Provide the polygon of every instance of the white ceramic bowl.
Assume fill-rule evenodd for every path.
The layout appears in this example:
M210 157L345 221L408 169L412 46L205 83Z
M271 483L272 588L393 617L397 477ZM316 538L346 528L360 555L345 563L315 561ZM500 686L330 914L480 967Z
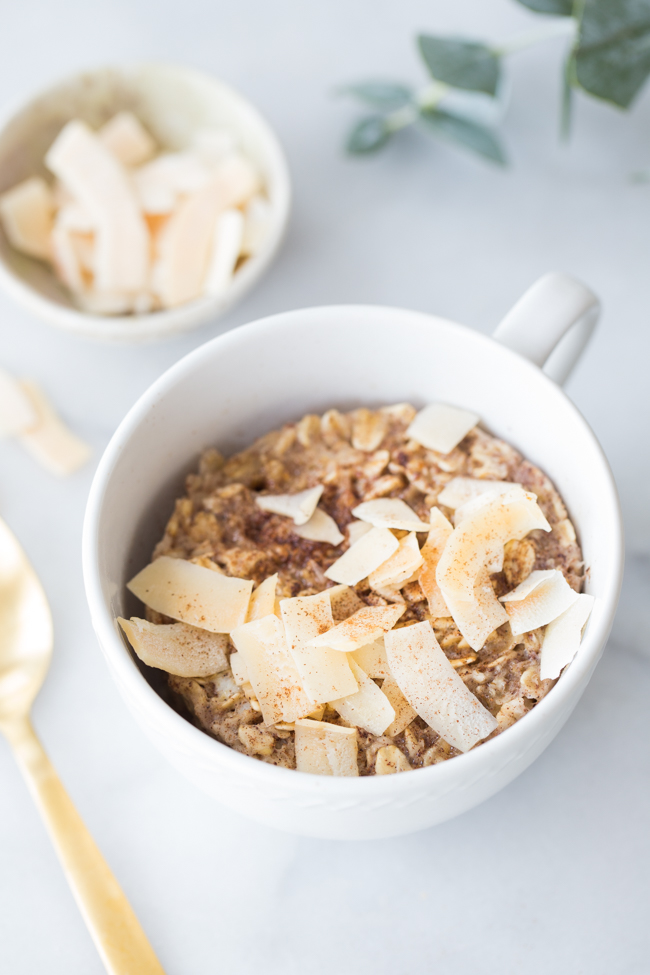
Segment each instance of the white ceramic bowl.
M499 342L450 321L415 312L380 307L332 306L289 312L258 321L214 339L180 361L150 388L124 419L101 460L89 498L83 541L84 576L92 620L111 673L126 703L151 740L184 775L222 803L268 825L307 835L345 839L385 837L422 829L463 812L495 793L528 766L556 735L582 694L602 651L616 608L622 568L622 531L617 496L610 470L592 431L557 384L528 359ZM354 779L319 777L271 766L234 751L194 727L164 702L134 659L115 624L116 615L130 616L139 610L124 583L146 563L182 488L184 475L195 468L200 450L211 444L228 453L241 449L262 433L308 412L405 401L420 405L441 399L479 412L487 428L508 440L549 474L564 497L580 536L588 570L586 589L597 597L579 653L549 695L504 734L449 762L404 774ZM531 290L500 326L500 333L542 363L569 325L577 322L555 363L556 375L566 374L597 317L597 302L587 290L563 275L550 275Z
M48 265L19 253L10 246L0 225L0 285L32 313L52 325L80 335L109 342L134 343L156 340L186 331L216 319L249 291L271 263L282 241L290 210L290 180L285 157L275 134L253 106L234 90L212 77L188 68L163 64L105 68L72 77L36 96L18 111L10 113L0 129L0 194L31 175L51 176L42 164L45 153L64 124L72 118L80 118L97 128L119 110L132 109L164 149L186 148L195 132L206 127L226 127L236 135L244 152L256 163L264 177L271 206L271 227L266 241L258 253L246 261L236 273L228 291L221 297L205 297L172 309L134 316L103 316L87 314L75 308L67 292Z

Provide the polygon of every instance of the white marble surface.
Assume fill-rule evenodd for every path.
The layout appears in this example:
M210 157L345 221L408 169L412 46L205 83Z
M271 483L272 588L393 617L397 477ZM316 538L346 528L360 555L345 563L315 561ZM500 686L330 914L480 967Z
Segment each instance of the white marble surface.
M567 388L605 446L620 486L629 546L628 571L615 634L587 692L566 728L538 762L508 788L474 812L428 832L393 841L348 845L286 837L239 819L205 798L167 766L135 727L110 681L91 630L82 589L79 550L82 516L92 468L62 483L42 472L12 443L0 444L0 511L24 543L52 602L57 640L52 671L35 708L35 723L75 801L137 910L169 974L237 972L396 973L420 970L456 975L544 975L552 969L595 975L647 973L647 909L650 868L647 705L650 682L649 626L650 540L648 421L650 189L629 184L628 173L650 163L650 92L628 116L580 98L572 143L561 147L556 140L561 45L550 43L512 59L513 91L504 128L514 166L504 173L415 136L368 163L345 160L337 148L352 108L329 95L335 84L370 75L420 77L410 38L419 27L503 40L540 23L511 0L311 2L123 0L34 0L3 6L0 36L0 101L6 106L67 71L121 59L169 58L210 70L242 89L268 115L286 145L295 183L295 212L283 254L260 288L222 322L181 340L146 348L106 348L56 334L0 297L1 364L40 381L72 425L100 452L123 414L150 382L178 357L222 330L280 309L332 302L375 302L435 311L488 332L535 276L557 267L579 275L603 296L602 326ZM103 971L6 746L0 742L0 968L12 975L92 975Z

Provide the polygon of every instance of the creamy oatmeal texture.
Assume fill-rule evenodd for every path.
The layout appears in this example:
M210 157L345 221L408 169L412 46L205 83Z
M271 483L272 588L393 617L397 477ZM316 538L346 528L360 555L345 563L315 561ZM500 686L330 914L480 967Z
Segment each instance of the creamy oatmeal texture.
M282 599L314 596L331 588L334 596L321 610L334 616L313 633L322 633L364 607L389 607L385 628L396 627L349 653L343 632L339 649L329 649L333 666L347 659L362 695L316 703L312 712L265 722L243 661L237 634L202 643L202 655L226 652L219 673L206 676L167 676L178 709L209 734L238 751L275 765L296 768L296 752L312 746L312 770L342 768L337 774L385 774L423 767L452 758L461 752L420 716L428 710L403 695L409 661L402 656L404 627L421 624L413 633L433 654L441 649L446 660L431 660L431 673L447 668L467 699L463 706L474 707L484 740L505 731L547 694L556 681L539 677L544 626L513 635L509 618L480 641L463 637L437 589L429 558L439 536L446 540L487 482L511 482L499 488L507 499L518 485L535 498L551 530L536 529L504 546L502 564L482 579L483 592L500 613L517 604L517 586L530 579L525 595L536 581L557 581L552 597L571 604L583 581L582 555L564 503L547 477L509 445L475 426L446 454L427 448L406 433L417 412L408 404L374 410L360 409L344 414L333 409L321 416L310 415L263 436L248 449L226 460L213 448L203 453L197 473L191 474L153 556L186 560L218 573L254 582L254 599L267 615L253 624L256 632L289 625ZM382 565L346 590L327 574L348 549L372 532L391 533L393 554L382 556ZM400 498L411 510L412 530L380 527L361 521L351 512L364 502ZM147 607L148 622L183 626L181 651L193 629ZM330 543L303 537L316 518L324 520ZM395 718L378 734L368 730L383 708ZM470 503L464 508L444 505L454 496ZM278 513L287 502L300 517ZM421 533L436 524L443 535ZM256 500L267 495L275 499L263 507ZM513 601L496 602L494 596L513 595ZM270 578L278 574L275 594ZM304 492L294 505L290 497Z

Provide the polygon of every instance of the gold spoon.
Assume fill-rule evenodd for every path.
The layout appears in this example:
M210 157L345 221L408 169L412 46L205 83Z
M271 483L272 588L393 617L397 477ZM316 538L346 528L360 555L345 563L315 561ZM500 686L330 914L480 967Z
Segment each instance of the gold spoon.
M48 670L53 644L52 621L48 603L40 582L17 541L0 518L0 728L13 748L16 759L44 820L77 903L109 975L164 975L163 970L124 894L71 801L33 730L29 717L30 709Z

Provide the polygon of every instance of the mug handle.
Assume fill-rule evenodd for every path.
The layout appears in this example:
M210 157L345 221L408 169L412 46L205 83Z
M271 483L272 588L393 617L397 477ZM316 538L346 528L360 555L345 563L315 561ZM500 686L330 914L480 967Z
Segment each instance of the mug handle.
M560 385L564 384L588 343L599 317L601 307L598 298L584 284L563 272L551 272L538 279L524 294L499 324L493 334L493 338L527 358L540 367L552 379Z

